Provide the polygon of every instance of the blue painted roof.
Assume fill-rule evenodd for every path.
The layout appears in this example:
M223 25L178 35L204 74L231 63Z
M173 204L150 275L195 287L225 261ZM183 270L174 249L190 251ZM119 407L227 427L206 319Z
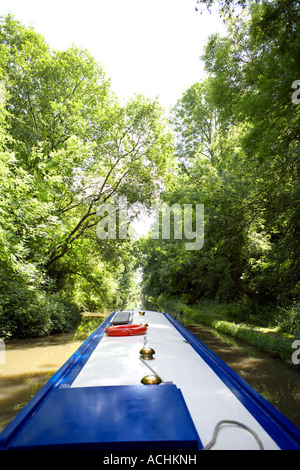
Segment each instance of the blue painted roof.
M81 449L125 449L130 450L143 449L198 449L199 443L198 435L179 388L172 384L165 384L161 386L147 386L143 385L71 388L62 388L55 390L45 402L24 425L22 430L10 444L10 449Z

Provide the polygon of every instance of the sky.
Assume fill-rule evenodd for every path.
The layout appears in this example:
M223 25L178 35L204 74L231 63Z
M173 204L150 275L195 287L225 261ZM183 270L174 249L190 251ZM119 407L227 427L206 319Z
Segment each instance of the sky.
M24 26L31 26L46 39L50 47L63 50L74 45L87 49L103 67L111 81L111 87L121 101L130 98L136 93L141 93L150 98L158 97L162 106L169 110L191 85L204 77L203 63L200 58L209 35L216 32L225 33L223 23L217 14L210 14L202 7L203 13L194 11L198 0L53 0L49 1L35 0L0 0L0 17L12 13ZM147 233L152 219L147 217L134 225L139 235Z
M50 47L64 50L73 44L87 49L103 67L111 81L112 88L121 100L129 98L135 93L141 93L151 98L159 96L160 102L166 109L174 105L188 87L203 77L203 64L200 57L209 34L219 31L224 31L224 26L217 14L210 14L202 7L204 13L195 12L196 0L55 0L48 2L39 0L0 0L0 16L4 16L9 12L15 15L16 19L26 26L32 25L36 31L44 36Z

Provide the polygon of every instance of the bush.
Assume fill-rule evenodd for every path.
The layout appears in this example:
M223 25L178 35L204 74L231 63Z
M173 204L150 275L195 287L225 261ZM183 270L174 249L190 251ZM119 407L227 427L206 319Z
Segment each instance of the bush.
M8 290L0 296L0 302L1 306L0 315L0 337L4 339L8 337L17 337L22 338L40 336L58 332L63 332L68 330L80 321L81 316L78 307L73 303L57 294L46 294L45 292L36 290L29 290L20 286L14 286L14 289Z
M296 303L285 309L281 309L278 314L277 321L280 331L288 334L293 335L298 339L300 336L300 303Z

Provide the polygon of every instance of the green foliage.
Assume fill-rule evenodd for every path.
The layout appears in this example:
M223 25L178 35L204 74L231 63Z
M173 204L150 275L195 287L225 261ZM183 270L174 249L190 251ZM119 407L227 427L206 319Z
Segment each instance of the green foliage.
M96 227L99 221L97 210L104 202L117 206L120 196L126 196L128 204L142 203L148 206L156 200L167 171L173 149L171 134L167 129L163 112L157 101L137 95L122 106L110 89L110 84L103 69L88 52L74 46L64 51L52 50L41 35L22 25L9 14L0 23L0 79L5 88L5 99L0 99L0 208L1 320L0 335L30 336L65 330L78 320L78 309L90 309L117 308L125 305L136 288L134 279L136 270L134 244L127 240L99 240L96 235Z
M1 304L0 319L0 334L2 338L11 337L27 337L40 336L58 332L62 332L67 331L79 322L81 318L77 305L57 294L46 294L37 290L31 291L25 286L20 286L17 282L11 284L10 288L1 293L0 300Z
M222 38L217 35L210 36L203 55L207 76L203 82L192 85L177 102L167 123L158 101L136 95L121 105L110 89L110 83L103 69L88 52L74 46L64 51L52 50L41 35L23 26L9 14L0 24L0 76L2 95L0 102L0 284L0 335L33 335L66 330L78 317L78 310L114 309L125 306L137 296L136 270L139 262L143 269L143 294L154 301L180 297L181 311L200 300L213 300L230 305L232 319L273 323L289 333L298 331L299 277L299 125L300 107L292 103L292 83L300 78L299 57L299 4L291 0L254 2L223 0L217 3L228 26L228 35ZM97 209L104 203L116 205L124 195L129 205L141 203L148 207L160 200L168 204L205 204L205 241L202 250L186 251L184 240L153 240L146 238L137 243L121 239L101 240L96 237ZM217 2L202 0L209 7Z
M170 298L161 296L156 302L156 306L163 311L168 312L175 316L180 315L179 320L183 323L198 323L211 327L220 332L244 341L247 344L251 345L264 352L285 362L292 367L296 367L291 363L291 358L293 350L291 346L291 341L285 339L280 336L273 333L268 333L260 331L248 325L235 323L226 319L232 310L237 310L239 306L232 304L218 304L212 301L203 301L191 307L186 305L180 298L170 297Z
M292 83L300 77L299 59L300 55L299 42L295 39L299 32L299 4L290 0L271 2L238 2L225 0L218 3L228 26L228 36L211 35L202 56L208 76L203 82L194 84L186 91L173 109L170 122L176 133L176 155L179 169L177 181L166 187L163 198L167 204L205 204L205 246L199 251L186 251L181 240L145 241L141 248L144 273L144 295L159 299L185 296L185 302L192 304L200 300L211 299L237 307L232 310L232 316L246 321L277 325L294 334L298 331L298 318L295 312L299 303L299 186L300 167L299 162L299 107L292 102ZM202 1L209 6L216 2ZM234 9L236 14L229 18Z

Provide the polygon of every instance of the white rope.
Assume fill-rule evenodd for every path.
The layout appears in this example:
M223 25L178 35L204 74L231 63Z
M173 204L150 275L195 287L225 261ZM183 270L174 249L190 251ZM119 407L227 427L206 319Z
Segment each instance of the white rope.
M263 444L262 443L259 437L255 431L249 427L244 424L234 420L220 420L216 425L214 429L213 435L211 441L201 450L209 450L215 445L217 438L221 425L226 424L232 424L243 428L252 434L256 440L260 449L260 450L264 450Z
M164 385L165 383L165 382L161 376L148 364L148 361L146 361L141 357L139 358L144 365L148 367L151 372L158 377L159 377L159 378Z

